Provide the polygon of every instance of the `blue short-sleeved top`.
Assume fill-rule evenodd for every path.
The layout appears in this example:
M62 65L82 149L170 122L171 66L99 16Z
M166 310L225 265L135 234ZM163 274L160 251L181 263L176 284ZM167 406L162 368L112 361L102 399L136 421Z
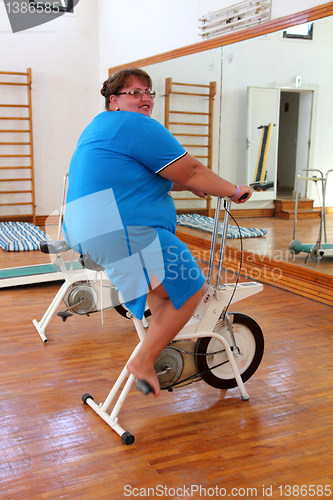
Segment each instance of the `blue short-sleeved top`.
M164 126L155 120L139 113L122 111L106 112L99 114L82 133L71 161L64 222L64 237L73 249L90 257L104 267L112 283L120 290L123 300L137 318L143 317L150 278L153 273L163 285L174 305L177 309L203 285L204 278L188 249L175 235L176 227L176 212L173 199L169 194L173 183L157 174L185 155L186 151Z
M166 128L152 118L139 113L124 111L111 112L105 111L96 116L83 132L79 140L70 165L67 198L67 203L82 197L108 189L112 188L122 221L125 226L132 225L145 225L151 227L163 227L174 232L176 224L176 216L173 198L168 194L172 186L172 182L156 174L186 154L185 150Z

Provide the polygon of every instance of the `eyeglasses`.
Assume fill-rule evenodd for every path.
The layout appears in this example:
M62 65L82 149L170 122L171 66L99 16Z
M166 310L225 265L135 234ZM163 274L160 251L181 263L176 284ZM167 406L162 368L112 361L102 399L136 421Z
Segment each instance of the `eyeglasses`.
M140 89L136 89L136 90L124 92L117 93L117 95L126 95L124 94L132 95L136 98L142 98L145 93L149 98L154 99L156 95L156 92L154 91L147 90L143 91Z

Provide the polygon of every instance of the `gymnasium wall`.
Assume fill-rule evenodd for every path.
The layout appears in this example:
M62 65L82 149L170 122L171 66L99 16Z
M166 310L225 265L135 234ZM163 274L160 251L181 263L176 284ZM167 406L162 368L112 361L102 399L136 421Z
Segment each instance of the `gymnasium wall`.
M66 14L51 22L13 35L5 9L4 1L0 0L0 71L25 71L29 66L32 70L32 93L37 215L44 216L53 212L60 203L63 177L67 171L79 134L95 115L103 109L103 100L99 94L100 86L107 76L109 67L199 42L198 19L202 14L231 5L229 0L151 0L114 2L109 0L80 0L73 14ZM272 18L277 18L321 4L321 0L272 0Z
M70 159L81 131L99 111L100 102L98 90L99 84L98 12L94 1L83 0L78 4L74 14L66 14L50 22L22 32L12 33L3 0L0 0L0 71L25 71L29 66L32 70L32 96L33 130L34 135L36 210L37 215L49 215L60 205L63 177L68 170ZM15 103L15 88L13 88L11 97Z

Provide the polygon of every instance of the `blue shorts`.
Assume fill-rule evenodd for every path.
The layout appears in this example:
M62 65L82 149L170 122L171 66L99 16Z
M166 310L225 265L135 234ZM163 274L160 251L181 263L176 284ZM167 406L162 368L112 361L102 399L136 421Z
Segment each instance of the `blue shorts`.
M186 245L172 232L164 228L151 228L140 226L131 226L99 236L81 243L80 250L99 264L104 267L110 280L119 290L124 303L138 319L142 319L144 314L151 275L155 275L164 288L175 308L178 309L205 284L205 278L203 274Z

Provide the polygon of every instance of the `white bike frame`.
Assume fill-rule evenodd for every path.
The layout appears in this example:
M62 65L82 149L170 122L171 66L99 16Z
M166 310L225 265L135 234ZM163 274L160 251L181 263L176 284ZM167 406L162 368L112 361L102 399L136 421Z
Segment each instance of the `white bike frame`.
M242 400L248 400L249 396L246 390L237 365L236 360L238 353L236 348L232 351L229 344L223 335L214 331L217 322L230 303L234 303L249 297L263 290L263 285L255 282L249 282L233 284L221 284L221 277L225 252L231 202L225 199L225 213L224 226L220 250L216 281L214 285L211 285L221 205L221 198L218 198L214 224L214 228L212 240L206 292L190 320L176 336L173 340L194 340L205 337L215 338L222 344L240 390ZM121 436L123 443L132 444L135 438L118 424L118 415L135 380L134 375L129 372L126 364L104 402L98 405L89 394L85 394L82 398L85 404L89 405L111 428ZM146 334L142 321L132 317L139 339L139 343L135 348L128 361L135 356L141 346ZM110 413L110 406L114 402L113 408ZM116 398L120 390L120 395Z

